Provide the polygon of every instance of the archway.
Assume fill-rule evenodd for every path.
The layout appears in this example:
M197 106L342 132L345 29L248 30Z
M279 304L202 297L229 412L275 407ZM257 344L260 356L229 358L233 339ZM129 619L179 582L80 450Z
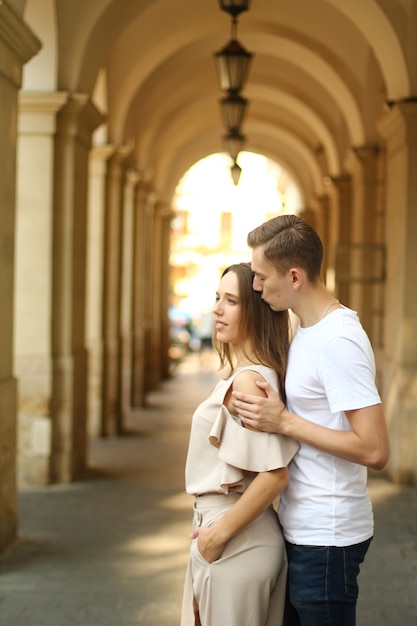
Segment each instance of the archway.
M250 251L246 243L247 233L265 220L283 213L299 213L304 207L304 196L300 184L289 170L265 156L251 152L240 152L238 160L242 170L238 184L234 186L230 173L230 157L223 153L212 154L195 163L182 177L177 187L173 202L175 216L171 222L170 286L170 313L172 338L176 344L191 342L191 350L198 342L193 343L192 328L212 309L219 276L223 269L232 263L250 260ZM177 355L179 346L175 345L172 353Z

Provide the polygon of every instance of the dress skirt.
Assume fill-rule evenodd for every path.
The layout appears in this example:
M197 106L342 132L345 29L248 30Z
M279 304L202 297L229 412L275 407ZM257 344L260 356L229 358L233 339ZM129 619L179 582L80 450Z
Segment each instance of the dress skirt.
M284 542L276 513L271 506L227 543L221 557L210 565L199 552L196 539L192 540L185 582L182 611L181 626L195 626L193 606L193 598L198 602L201 626L282 626L287 570L287 562ZM210 494L197 497L194 507L193 530L201 525L210 526L235 504L240 495L232 492L226 495L220 494Z

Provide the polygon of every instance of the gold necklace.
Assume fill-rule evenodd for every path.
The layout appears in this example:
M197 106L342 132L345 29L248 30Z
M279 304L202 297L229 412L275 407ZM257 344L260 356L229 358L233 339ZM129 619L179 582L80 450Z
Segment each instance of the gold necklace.
M336 301L331 302L325 309L323 313L320 322L326 316L331 307L337 304L339 304L339 300L334 300Z

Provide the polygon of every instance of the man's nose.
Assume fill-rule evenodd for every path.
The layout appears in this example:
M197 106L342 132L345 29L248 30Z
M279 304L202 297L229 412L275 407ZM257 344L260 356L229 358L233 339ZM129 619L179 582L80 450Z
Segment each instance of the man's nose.
M253 289L256 291L262 292L262 282L255 276L253 280Z

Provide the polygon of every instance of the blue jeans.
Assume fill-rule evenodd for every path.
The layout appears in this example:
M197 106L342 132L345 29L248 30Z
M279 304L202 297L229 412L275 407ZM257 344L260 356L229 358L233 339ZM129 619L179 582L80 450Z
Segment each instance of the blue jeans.
M372 539L349 547L319 546L299 546L286 542L289 567L288 569L287 594L283 626L355 626L356 620L356 606L358 595L358 586L357 579L360 568Z

